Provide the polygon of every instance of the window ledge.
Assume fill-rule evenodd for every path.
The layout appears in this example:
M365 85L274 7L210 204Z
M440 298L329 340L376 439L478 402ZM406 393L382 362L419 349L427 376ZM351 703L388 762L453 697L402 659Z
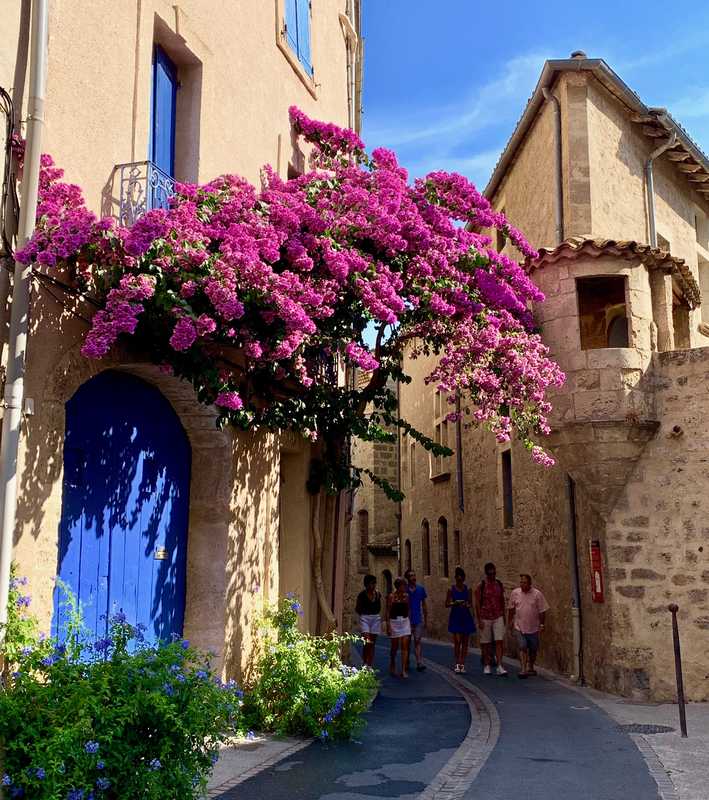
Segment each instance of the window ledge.
M436 483L440 483L445 482L450 480L451 474L449 470L444 472L439 473L430 476L431 482Z
M318 99L316 84L313 75L309 75L288 44L283 31L277 32L277 45L303 84L314 99Z

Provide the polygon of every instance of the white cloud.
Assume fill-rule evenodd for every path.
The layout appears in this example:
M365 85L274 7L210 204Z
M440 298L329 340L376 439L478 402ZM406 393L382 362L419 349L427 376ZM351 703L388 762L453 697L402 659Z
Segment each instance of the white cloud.
M546 57L537 53L517 57L508 62L501 76L481 86L475 86L457 103L443 107L417 108L416 113L393 120L388 117L384 120L376 118L366 122L365 133L368 141L390 147L446 141L451 144L463 141L473 133L500 122L515 114L520 114L523 106L533 89Z

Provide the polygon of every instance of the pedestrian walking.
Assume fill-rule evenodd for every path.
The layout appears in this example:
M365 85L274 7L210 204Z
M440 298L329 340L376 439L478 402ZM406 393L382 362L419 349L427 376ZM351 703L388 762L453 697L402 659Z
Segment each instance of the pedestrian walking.
M457 567L454 574L455 582L447 592L446 607L450 609L448 630L453 637L455 656L454 671L458 673L465 673L465 663L467 655L470 635L475 633L476 627L471 611L473 603L472 592L465 583L465 572L461 567Z
M364 641L362 658L366 666L372 667L374 658L376 640L381 630L381 617L382 607L381 596L376 587L376 576L367 574L364 578L364 588L357 597L355 610L359 620L359 625Z
M427 595L425 587L417 584L417 577L415 571L410 569L405 574L407 592L409 597L410 621L412 635L409 650L409 656L412 644L415 655L417 672L422 672L426 669L422 657L422 638L428 623L428 614L426 601Z
M496 568L494 563L489 562L484 565L485 577L475 591L475 608L479 631L479 638L483 656L484 674L492 674L492 657L494 648L497 666L496 670L498 675L507 675L507 671L502 664L504 649L504 640L506 628L505 619L506 615L504 589L503 584L496 578Z
M394 591L387 597L386 614L386 620L387 632L391 640L389 672L393 675L398 675L404 678L408 678L408 669L409 647L411 635L409 596L406 590L406 581L401 577L397 577L394 582ZM401 670L397 674L396 667L396 658L399 651L401 658Z
M520 587L513 590L510 597L508 625L513 628L518 642L522 670L518 673L520 679L536 675L535 664L540 642L540 636L545 626L545 617L549 607L543 593L532 585L532 577L528 574L520 574Z

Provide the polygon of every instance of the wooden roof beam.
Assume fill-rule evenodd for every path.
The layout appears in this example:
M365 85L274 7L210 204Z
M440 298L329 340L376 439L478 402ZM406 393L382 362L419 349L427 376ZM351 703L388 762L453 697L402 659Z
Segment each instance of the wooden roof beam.
M701 165L694 163L688 163L690 164L682 163L678 163L677 168L678 166L679 171L685 173L696 173L702 169Z
M636 123L640 123L645 124L657 122L657 117L654 115L650 115L635 113L631 115L631 120Z
M704 183L709 181L709 174L703 173L705 174L693 175L688 176L688 180L692 183Z
M668 160L679 162L690 160L691 154L683 150L677 151L671 151L667 153Z
M649 125L643 125L642 131L645 135L653 138L657 138L662 137L667 135L667 131L661 127L656 127Z

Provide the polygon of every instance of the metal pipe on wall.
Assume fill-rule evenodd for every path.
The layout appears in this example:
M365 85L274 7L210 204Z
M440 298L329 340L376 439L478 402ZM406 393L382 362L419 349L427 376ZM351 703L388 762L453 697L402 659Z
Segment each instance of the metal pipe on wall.
M564 238L563 180L563 164L561 110L558 98L548 88L543 88L542 92L546 101L552 105L554 116L554 133L555 141L554 145L555 157L555 196L554 209L556 244L560 244Z
M647 202L648 224L649 240L651 247L656 248L657 244L656 217L654 183L654 161L666 151L676 146L678 140L676 134L672 133L669 139L652 152L646 162L645 169L647 193Z
M0 641L3 642L8 613L9 583L17 508L17 466L24 391L25 364L28 332L31 267L15 261L8 352L0 458ZM17 245L20 249L30 238L34 230L36 217L46 87L48 35L48 0L35 0L32 5L29 96L28 102L25 152L22 183L22 199L18 230Z
M566 481L566 493L568 520L568 553L572 593L571 602L572 641L574 665L572 679L584 684L583 658L583 641L580 590L577 543L576 502L575 481L567 474Z

